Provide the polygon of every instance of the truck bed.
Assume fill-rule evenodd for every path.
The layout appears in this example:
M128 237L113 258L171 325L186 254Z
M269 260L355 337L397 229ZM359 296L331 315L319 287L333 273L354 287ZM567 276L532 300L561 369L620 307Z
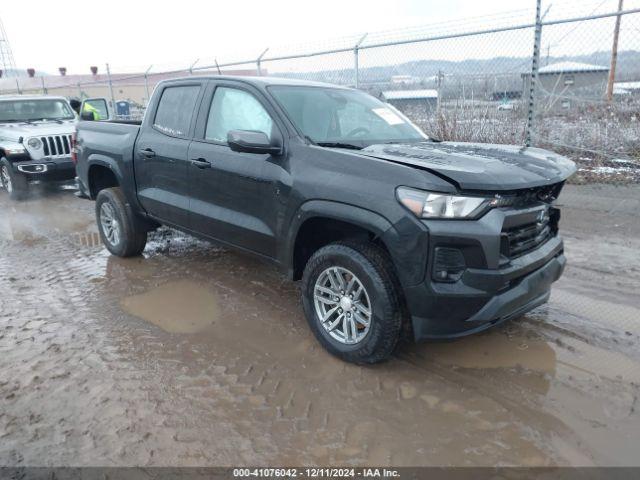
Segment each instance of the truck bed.
M133 166L133 156L136 139L140 130L140 121L80 121L77 126L77 139L79 151L76 168L78 176L85 186L89 185L87 180L89 159L96 164L102 164L107 167L120 169L119 175L132 182L134 177Z
M92 155L99 154L105 154L117 160L130 160L133 150L136 138L140 129L140 121L103 121L98 122L90 121L79 122L77 127L78 137L85 151L81 158L85 159Z

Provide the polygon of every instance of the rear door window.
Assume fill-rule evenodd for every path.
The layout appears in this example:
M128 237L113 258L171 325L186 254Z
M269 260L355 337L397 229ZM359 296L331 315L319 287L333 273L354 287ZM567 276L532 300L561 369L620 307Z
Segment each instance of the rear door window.
M162 94L156 113L153 125L156 129L168 135L179 136L186 136L188 135L191 122L194 112L196 101L201 87L197 85L189 85L187 86L178 86L165 88Z

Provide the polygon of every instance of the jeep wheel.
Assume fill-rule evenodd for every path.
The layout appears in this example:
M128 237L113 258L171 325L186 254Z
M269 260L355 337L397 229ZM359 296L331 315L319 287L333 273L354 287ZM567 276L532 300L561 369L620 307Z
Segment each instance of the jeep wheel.
M329 245L317 251L306 265L302 281L302 301L307 320L315 336L329 352L347 361L357 363L375 363L385 360L393 353L400 335L403 317L400 298L400 290L392 264L385 251L373 244L367 243L340 243Z
M141 227L140 222L133 214L127 204L121 189L116 187L102 190L98 194L95 206L97 223L101 239L106 248L113 254L120 257L127 257L140 255L145 247L147 239L147 232Z
M12 200L20 200L25 198L28 190L28 183L25 176L14 172L10 164L6 159L2 158L0 161L0 181L4 189L6 189L9 196Z

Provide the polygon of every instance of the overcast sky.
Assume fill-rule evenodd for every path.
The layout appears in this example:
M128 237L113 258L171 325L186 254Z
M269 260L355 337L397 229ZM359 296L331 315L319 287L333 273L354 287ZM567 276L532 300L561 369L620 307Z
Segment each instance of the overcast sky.
M198 58L205 60L245 58L248 54L257 56L266 46L313 44L317 46L337 37L384 30L434 24L446 21L490 15L532 8L536 0L306 0L212 1L181 0L171 2L132 0L84 0L12 1L4 0L0 5L0 13L19 68L31 67L56 74L58 66L67 66L70 73L89 73L89 65L98 65L103 72L105 62L110 62L116 71L140 71L150 64L161 66L182 66ZM587 14L594 7L614 9L618 0L545 0L544 4L553 3L552 10L575 8L577 14ZM625 0L630 6L639 0Z

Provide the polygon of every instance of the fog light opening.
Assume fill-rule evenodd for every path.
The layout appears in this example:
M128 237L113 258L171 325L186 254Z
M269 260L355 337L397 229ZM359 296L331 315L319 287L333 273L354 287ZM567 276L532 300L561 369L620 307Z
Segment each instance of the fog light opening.
M463 254L458 248L438 247L435 249L433 273L434 281L451 283L456 282L461 278L466 269L466 265Z

